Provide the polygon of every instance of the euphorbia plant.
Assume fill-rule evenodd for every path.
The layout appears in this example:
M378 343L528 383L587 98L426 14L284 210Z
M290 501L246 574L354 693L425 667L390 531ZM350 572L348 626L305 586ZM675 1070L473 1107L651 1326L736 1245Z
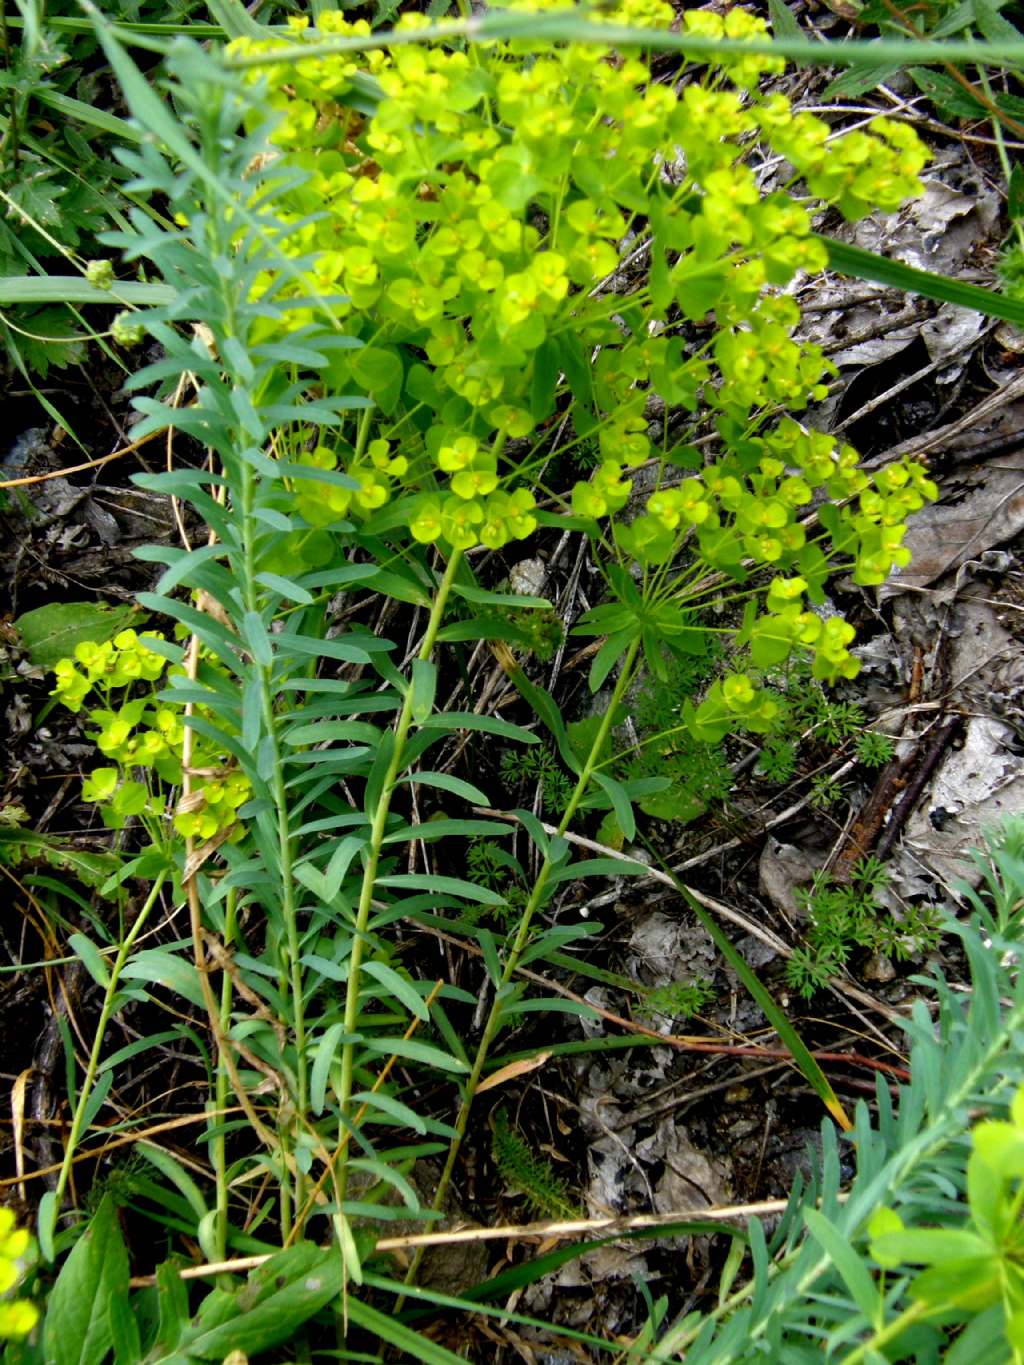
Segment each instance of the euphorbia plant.
M168 354L133 379L135 389L191 376L197 393L191 408L140 397L144 431L174 424L209 448L210 465L142 479L191 503L214 533L201 551L152 550L169 568L143 606L173 616L197 635L217 667L171 678L157 702L205 708L187 722L250 784L242 839L219 850L224 867L192 899L192 941L213 1032L236 1087L275 1091L273 1131L251 1105L246 1116L266 1149L260 1163L279 1181L282 1235L297 1236L330 1182L335 1232L352 1252L347 1217L365 1213L386 1184L415 1210L408 1131L448 1154L434 1204L440 1208L493 1041L527 1007L517 969L588 931L584 923L537 931L540 915L564 882L612 865L573 861L565 834L591 802L611 809L625 839L635 834L631 786L604 770L613 720L637 671L693 647L694 611L715 595L750 601L738 633L759 668L805 649L825 681L855 673L847 623L813 613L836 566L871 584L902 560L905 516L935 491L919 464L866 475L851 450L787 417L823 396L830 367L818 349L794 339L799 308L782 290L799 271L824 267L811 215L830 203L852 218L914 192L925 152L909 128L884 120L832 143L827 125L758 86L780 63L754 55L722 61L678 89L653 78L643 57L596 46L503 42L465 49L416 44L420 15L401 19L401 42L366 59L380 97L370 108L353 56L323 46L368 29L324 10L315 32L296 20L289 36L234 43L227 66L185 44L169 60L181 122L176 124L101 23L100 33L148 138L125 156L135 193L165 197L179 228L117 234L130 259L147 256L175 291L175 302L141 317ZM479 1044L468 1049L445 1010L475 1001L464 989L414 978L390 932L396 920L458 915L467 904L501 902L498 893L400 854L406 846L496 832L495 823L450 816L424 823L406 788L437 788L450 800L490 804L484 791L426 757L456 729L535 744L537 735L502 718L439 709L439 647L472 638L519 643L526 633L500 607L548 606L484 590L487 557L548 529L586 533L611 593L575 628L600 638L590 686L612 681L612 702L579 754L552 699L510 661L509 670L577 779L555 835L522 811L517 814L539 854L522 915L504 947L475 928L493 993ZM361 622L338 633L328 599L358 585L420 608L420 634L401 667L392 644ZM751 675L730 674L690 714L698 738L771 727L772 703ZM414 1108L415 1096L382 1062L394 1058L465 1077L455 1128ZM759 145L791 163L790 188L762 196L746 157ZM563 487L548 475L550 458L586 444L599 452L594 473ZM724 20L700 10L683 16L689 31L760 34L762 22L737 9ZM219 1007L211 996L205 942L216 931L236 955ZM666 5L629 0L610 14L650 26L672 22ZM226 1246L229 1178L218 1165L218 1221L202 1229L218 1253ZM210 613L169 594L181 585L200 594ZM707 460L692 442L703 422L713 443ZM625 251L644 264L635 279L618 265ZM449 621L455 598L476 614ZM370 1187L353 1197L353 1171Z
M369 535L406 527L416 541L465 551L524 538L539 524L574 524L593 535L601 563L638 566L648 664L673 640L672 616L705 593L708 570L744 584L759 567L772 571L766 614L745 623L755 664L777 665L795 648L812 651L816 677L853 676L852 633L842 620L822 621L807 605L822 603L824 579L836 564L852 567L857 583L877 583L908 555L901 545L906 516L935 492L923 466L909 461L868 476L851 448L780 417L824 396L832 369L817 347L794 339L800 309L782 290L799 271L824 268L824 246L810 234L813 214L831 203L850 219L897 206L915 191L927 153L911 128L880 117L866 130L835 138L826 123L758 84L782 66L770 56L726 59L678 88L653 78L642 57L592 46L495 43L468 50L406 45L368 55L383 96L370 118L344 103L356 70L351 54L324 55L324 39L369 33L366 24L326 11L313 29L294 19L292 42L240 40L231 49L280 116L271 137L285 165L309 172L292 204L303 225L281 243L312 263L286 290L342 291L330 306L365 346L338 352L323 381L373 400L346 438L318 448L313 458L354 475L360 488L331 497L311 518L320 527L352 514ZM765 729L772 707L748 678L718 687L693 719L702 739L739 726ZM561 450L596 438L601 456L594 474L569 489L547 487L543 477L557 420ZM636 602L622 602L623 575L608 580L624 611L604 607L582 627L611 638L591 681L599 683L637 625ZM695 9L682 16L686 31L734 38L765 33L764 22L735 8L725 17ZM715 422L715 455L707 462L660 417L674 407ZM755 142L793 167L788 189L762 195L746 153ZM656 0L627 0L609 16L626 24L669 25L674 12ZM644 264L637 279L615 274L625 245ZM820 494L833 503L811 531L803 518ZM406 14L397 29L413 33L426 19ZM649 496L630 495L640 467Z

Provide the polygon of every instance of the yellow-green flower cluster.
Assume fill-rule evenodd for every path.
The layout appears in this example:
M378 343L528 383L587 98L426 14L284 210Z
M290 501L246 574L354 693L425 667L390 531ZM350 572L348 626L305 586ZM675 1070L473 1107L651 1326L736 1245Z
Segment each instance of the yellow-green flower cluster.
M438 472L448 475L451 492L448 496L424 495L417 501L410 525L412 536L422 544L443 540L453 548L465 550L480 544L496 550L513 539L523 539L532 534L537 524L533 511L535 499L531 490L522 486L509 493L500 490L496 455L489 449L481 448L475 437L460 433L438 447L436 462Z
M683 15L684 28L687 33L710 37L737 40L768 37L768 28L764 20L737 6L729 10L724 16L709 10L689 10ZM781 73L784 68L784 60L769 55L731 56L719 58L719 64L735 85L743 89L755 88L762 75Z
M345 472L359 485L353 489L339 485L298 481L295 499L296 507L311 527L327 527L350 515L365 515L386 504L392 495L394 481L401 479L408 469L408 461L403 455L393 455L387 440L377 439L369 443L363 457L353 456L345 462ZM299 456L298 464L335 471L339 463L339 452L321 444Z
M15 1227L15 1215L9 1208L0 1207L0 1296L6 1296L17 1284L24 1273L23 1264L32 1243L28 1230ZM39 1309L28 1300L0 1298L0 1339L24 1337L33 1330L39 1318Z
M683 713L695 737L704 742L717 743L728 733L738 728L743 728L756 733L767 733L773 728L780 715L779 702L764 688L754 683L748 675L743 673L732 673L713 683L699 706L695 708L689 700L685 705Z
M784 96L759 92L759 78L781 68L778 59L761 56L715 58L705 84L676 88L653 80L646 61L593 44L551 44L525 59L521 44L497 42L468 51L404 43L366 59L385 96L369 119L336 102L358 69L351 53L312 58L261 72L283 159L309 173L295 193L281 248L312 262L308 282L286 285L280 294L318 292L367 344L367 353L338 351L323 378L340 392L364 392L378 404L377 441L316 450L303 459L353 475L360 491L310 483L296 492L299 510L313 529L369 518L397 495L409 494L407 523L417 541L496 547L533 531L532 501L515 468L521 446L550 414L560 373L577 404L595 404L603 459L596 477L571 491L573 512L595 518L621 510L626 501L625 469L651 454L642 413L651 394L692 409L711 402L738 431L764 411L798 410L822 395L830 367L817 348L793 340L797 306L770 292L800 271L824 268L825 250L810 232L814 208L777 193L762 197L743 155L754 138L789 161L815 197L857 218L871 206L893 207L915 190L927 153L909 126L882 119L869 129L835 139L824 121L794 112ZM636 231L649 235L651 266L648 292L622 300L616 324L601 283L616 272L623 241ZM723 16L704 9L684 12L686 33L739 39L764 35L764 21L736 6ZM707 353L684 355L678 337L650 335L674 310L702 322L713 308L720 331ZM660 500L633 538L638 552L650 544L655 557L689 514L671 498ZM600 13L611 22L668 26L674 14L662 0L625 0ZM293 20L291 45L368 30L337 11L324 11L315 29ZM789 548L773 513L766 524L748 515L740 531L770 563ZM474 458L454 469L439 463L437 451L457 451L473 442ZM238 39L232 50L249 54L281 45L273 40ZM523 0L518 9L570 8L569 0ZM305 305L289 311L290 326L300 327L314 316ZM713 529L718 508L706 497L701 522ZM412 31L430 21L409 13L397 25ZM379 445L401 428L401 447Z
M86 696L95 688L105 691L128 686L137 681L156 681L166 668L166 660L146 647L145 638L162 638L155 632L143 632L142 637L129 628L115 636L113 640L99 643L84 641L75 646L72 658L61 659L55 666L56 684L51 693L73 712L79 711Z
M201 787L179 803L173 819L174 828L184 837L206 841L213 838L225 830L232 830L236 838L242 833L237 816L238 809L250 799L252 794L251 784L245 776L237 771L229 771L221 777L204 779Z
M106 823L120 828L128 818L145 814L161 816L166 808L166 793L160 789L181 786L185 726L181 708L155 700L155 686L167 672L175 672L166 658L147 647L146 640L163 641L161 633L125 630L107 642L82 642L75 647L72 658L61 659L55 666L56 684L51 693L76 714L85 708L94 729L88 733L109 764L95 768L83 782L82 799L101 806ZM174 817L175 828L186 837L208 838L236 824L236 811L252 795L249 780L235 772L219 772L220 758L209 741L196 733L192 758L195 787L184 810L180 806ZM147 694L132 697L128 693L138 683L150 684ZM139 768L153 773L142 782L128 773Z

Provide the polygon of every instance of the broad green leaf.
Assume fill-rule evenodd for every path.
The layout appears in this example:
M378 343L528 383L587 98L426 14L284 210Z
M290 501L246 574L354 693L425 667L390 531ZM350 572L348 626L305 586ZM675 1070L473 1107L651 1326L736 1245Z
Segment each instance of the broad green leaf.
M341 1296L344 1279L341 1257L336 1249L324 1250L307 1241L276 1254L251 1274L249 1283L231 1295L216 1291L207 1299L194 1326L181 1343L190 1358L220 1362L231 1350L252 1354L266 1353L290 1340L304 1323ZM208 1303L220 1318L225 1312L215 1296L227 1301L229 1317L206 1328L203 1319Z
M153 1352L172 1352L177 1345L190 1319L187 1284L179 1274L180 1265L174 1261L165 1261L156 1269L156 1289L158 1308L158 1323L157 1338Z
M803 34L792 12L784 0L768 0L768 9L771 20L772 32L776 37L790 39L801 39Z
M890 62L876 65L869 63L853 66L844 71L827 86L823 94L823 99L830 100L861 96L889 80L902 69L898 63Z
M71 656L76 645L86 641L105 643L126 628L137 626L144 618L136 607L128 605L113 607L91 601L78 602L53 602L23 614L14 621L30 660L37 667L50 671L60 659Z
M111 1320L115 1300L127 1300L129 1275L128 1255L119 1228L115 1204L109 1194L103 1197L86 1230L71 1251L49 1295L43 1333L43 1358L46 1365L102 1365L114 1344L114 1330Z
M351 371L358 383L367 390L384 413L391 414L394 410L401 393L404 377L404 368L399 354L394 350L368 345L357 352L350 360Z
M950 118L984 118L986 111L984 105L947 74L921 67L912 67L907 73L921 92L935 105L940 114Z

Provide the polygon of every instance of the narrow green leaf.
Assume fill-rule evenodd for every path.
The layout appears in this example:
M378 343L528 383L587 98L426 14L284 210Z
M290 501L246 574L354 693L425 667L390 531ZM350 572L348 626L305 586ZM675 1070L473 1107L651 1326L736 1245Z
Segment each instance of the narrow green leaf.
M260 614L253 611L245 612L242 625L244 637L249 646L254 662L263 667L271 667L273 663L273 651L271 642Z
M416 1017L425 1022L429 1020L429 1012L424 1000L412 982L402 976L390 966L378 960L371 960L363 964L363 973L377 980L385 991L396 998Z
M428 660L415 659L412 666L412 699L411 703L413 720L418 724L422 724L429 719L433 709L438 677L436 664Z
M199 1221L206 1216L209 1211L205 1198L196 1183L181 1164L168 1151L141 1140L137 1145L137 1150L178 1189Z
M1024 164L1017 162L1013 167L1009 181L1007 210L1011 219L1016 220L1024 219Z
M504 905L504 899L500 894L485 887L477 885L458 878L425 874L395 874L378 878L377 885L382 886L453 895L488 905Z
M437 1069L455 1073L464 1073L469 1071L468 1065L463 1061L444 1052L439 1048L415 1039L374 1036L363 1040L363 1047L371 1053L387 1056L393 1055L420 1062Z
M647 848L662 871L670 878L678 893L692 910L761 1009L785 1046L789 1049L801 1073L843 1130L850 1131L852 1123L821 1068L781 1008L712 916L696 899L690 891L674 874L657 851L645 840Z
M101 988L106 989L110 982L109 970L99 950L84 934L76 933L69 936L68 943L72 950L79 958L92 978Z
M276 573L265 571L256 575L256 581L276 592L286 599L302 605L309 605L315 600L309 591L292 580ZM271 509L261 509L266 512Z
M470 838L477 836L488 838L507 836L510 831L509 826L502 821L469 819L465 820L444 818L428 820L414 825L403 825L388 832L384 840L384 844L417 840L428 842L454 835L459 837Z
M32 98L39 103L57 112L64 118L78 121L116 138L122 143L139 143L144 135L134 124L103 109L66 95L41 82L33 84Z
M623 784L596 768L592 776L610 800L620 829L626 841L630 842L635 838L636 830L635 818L630 798Z
M830 267L839 272L886 286L946 302L1018 324L1024 324L1024 301L1012 299L988 289L913 268L870 251L818 235L828 252Z
M503 972L495 940L493 934L485 928L480 928L475 931L475 936L481 948L486 969L491 980L496 987L500 986Z
M341 1038L345 1031L344 1022L336 1022L330 1026L316 1042L314 1048L314 1061L310 1076L310 1106L314 1114L318 1116L323 1112L326 1096L326 1089L331 1067L338 1055Z
M87 1132L92 1125L93 1121L104 1105L112 1087L114 1076L113 1071L105 1071L95 1082L82 1111L82 1131Z
M422 727L426 729L440 729L448 731L460 731L467 730L487 733L529 744L541 742L536 734L520 726L502 719L481 714L461 712L447 712L434 714Z
M847 1236L839 1232L831 1222L817 1209L808 1208L804 1210L805 1222L810 1233L831 1259L859 1310L869 1322L874 1321L881 1310L883 1297L861 1255L851 1245Z
M252 17L241 0L206 0L206 7L227 36L232 39L244 37L262 39L268 37L268 30Z
M520 608L551 609L552 604L548 599L512 593L503 593L486 590L476 585L457 580L451 588L454 595L461 597L475 605L487 605Z
M527 631L513 622L500 617L479 614L470 619L458 620L445 626L438 632L437 640L442 643L451 643L477 641L501 641L525 648L531 644L531 637Z
M382 1341L402 1351L406 1360L421 1362L425 1365L464 1365L463 1359L426 1337L422 1336L403 1324L397 1319L372 1307L361 1300L350 1298L347 1306L348 1316L357 1325L374 1334Z
M447 774L430 771L419 771L406 775L398 780L403 783L431 786L446 791L471 803L487 807L489 803L487 796L475 785Z
M118 1067L128 1060L156 1047L160 1047L168 1043L181 1042L181 1034L180 1030L169 1030L138 1039L115 1052L102 1061L97 1069L99 1073Z
M353 1103L377 1110L391 1118L401 1127L410 1129L421 1135L427 1134L427 1124L409 1106L380 1091L359 1091L352 1095Z
M54 1234L58 1210L55 1190L47 1190L40 1199L37 1221L37 1234L42 1256L48 1263L52 1264L55 1258Z
M157 283L117 282L113 289L104 289L76 276L45 276L26 275L0 277L0 307L21 304L104 304L108 306L124 304L159 306L173 303L178 295L172 286Z

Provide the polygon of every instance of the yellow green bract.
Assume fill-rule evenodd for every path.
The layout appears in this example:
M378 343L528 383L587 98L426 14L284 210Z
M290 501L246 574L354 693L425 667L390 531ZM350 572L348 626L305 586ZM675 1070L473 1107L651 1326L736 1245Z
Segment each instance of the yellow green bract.
M15 1217L12 1211L5 1207L0 1207L0 1296L7 1295L23 1276L23 1262L30 1248L31 1239L27 1230L15 1227ZM0 1298L0 1339L23 1337L33 1330L39 1318L39 1311L34 1304L26 1300L12 1300Z
M83 642L76 646L72 657L62 659L55 665L56 683L51 693L75 713L85 709L90 722L97 728L89 734L110 765L96 768L83 783L83 799L102 805L105 822L117 828L130 817L143 815L162 816L166 806L160 783L173 788L181 786L185 726L181 706L158 701L153 686L148 695L131 696L128 691L137 683L157 684L177 668L169 668L168 660L147 646L147 640L164 641L161 633L126 630L103 643ZM207 741L196 733L191 760L193 790L187 802L174 813L173 824L181 836L206 840L236 826L238 808L251 798L251 784L240 772L226 766L224 756L214 752ZM151 770L159 781L142 781L127 774L134 770Z
M833 369L818 347L794 339L799 307L783 290L798 272L825 268L825 246L812 235L813 214L830 204L852 220L916 194L927 153L911 127L885 118L842 136L761 84L783 68L776 57L730 55L680 86L655 78L642 56L597 45L503 42L461 48L409 43L359 56L384 94L370 119L341 102L359 68L354 54L322 55L249 71L263 87L278 153L261 172L298 167L306 176L280 247L302 264L303 277L277 288L276 298L295 298L288 324L297 330L313 320L317 296L363 347L335 351L323 379L328 390L370 398L353 439L321 444L300 458L350 475L354 488L296 484L296 506L311 530L293 533L294 548L316 553L311 533L373 520L383 508L421 544L498 549L535 531L540 496L590 525L612 518L612 551L650 570L675 561L686 543L707 567L737 577L761 565L809 585L813 602L829 566L841 564L863 585L878 583L908 556L902 545L906 515L936 493L922 465L908 462L869 476L851 448L781 417L825 396ZM820 678L853 675L846 630L818 619L795 590L758 638L760 653L810 647ZM562 443L597 442L598 467L564 498L539 478L559 413L573 423ZM716 413L718 438L710 464L687 463L651 423L670 408ZM238 39L229 50L247 56L370 31L367 24L327 10L313 29L302 18L286 39ZM682 15L686 33L734 38L764 35L765 22L736 7L725 16L694 9ZM667 27L676 17L660 0L627 0L601 14L611 22ZM793 168L786 188L762 194L752 163L772 156ZM807 537L804 511L820 488L833 503L824 536ZM646 505L632 495L634 469L653 465ZM423 15L404 15L396 27L409 32L429 23ZM635 276L619 265L624 253L641 261ZM703 342L692 335L711 315L715 326ZM674 464L693 471L680 483Z

